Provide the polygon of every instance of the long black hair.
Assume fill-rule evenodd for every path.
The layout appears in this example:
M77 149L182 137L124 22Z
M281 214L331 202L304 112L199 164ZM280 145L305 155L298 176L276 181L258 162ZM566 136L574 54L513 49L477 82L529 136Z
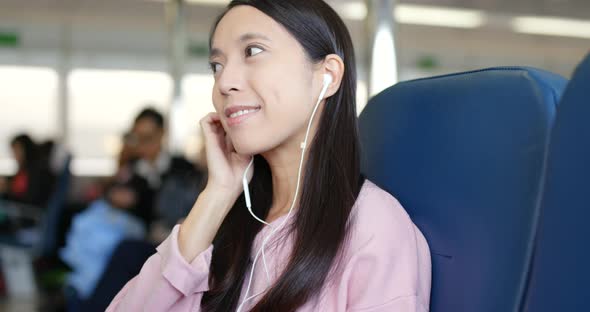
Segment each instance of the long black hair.
M363 178L360 174L360 151L356 107L356 66L352 42L346 26L334 10L322 0L233 0L216 21L210 35L209 46L218 23L228 11L237 6L247 5L255 8L272 18L288 31L302 46L309 61L316 64L324 60L328 54L337 54L343 59L345 69L339 90L326 100L317 131L308 151L299 207L294 214L295 219L288 229L288 233L293 235L294 243L290 258L284 270L277 280L251 311L294 311L318 294L329 279L331 270L339 261L349 233L349 215L362 186ZM247 276L253 242L262 225L252 218L245 207L245 199L242 193L226 217L215 238L209 278L210 290L204 294L201 304L204 311L234 311L238 306L243 283ZM263 157L257 154L254 161L255 173L250 184L253 211L259 216L267 216L271 207L273 194L271 169Z

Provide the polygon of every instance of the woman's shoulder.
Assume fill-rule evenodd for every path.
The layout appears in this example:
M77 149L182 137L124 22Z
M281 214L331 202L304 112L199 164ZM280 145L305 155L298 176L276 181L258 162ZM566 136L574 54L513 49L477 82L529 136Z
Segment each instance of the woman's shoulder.
M395 225L404 226L414 225L413 224L407 212L398 200L391 194L374 183L370 179L366 179L362 187L352 212L358 223L368 223L373 226L389 228Z
M414 241L417 229L407 212L397 199L392 195L371 181L366 179L362 187L356 202L351 213L351 226L352 234L350 243L353 250L366 245L370 240L376 240L376 246L382 247L382 243L392 247L397 244L409 241Z
M353 311L369 311L427 310L429 303L431 279L431 265L430 254L427 242L404 208L395 197L369 180L365 180L352 212L349 226L349 237L340 272L338 285L347 286L348 301Z

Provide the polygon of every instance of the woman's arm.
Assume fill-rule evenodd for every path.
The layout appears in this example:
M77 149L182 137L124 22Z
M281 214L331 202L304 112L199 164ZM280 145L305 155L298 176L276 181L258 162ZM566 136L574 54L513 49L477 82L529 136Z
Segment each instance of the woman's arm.
M213 240L223 221L236 199L236 196L215 187L206 187L199 196L195 205L191 210L181 226L179 233L178 241L180 252L186 261L192 261L195 257L212 244Z
M201 297L204 292L208 290L208 283L209 269L213 247L212 243L213 238L225 216L224 207L230 203L224 200L220 193L214 191L210 189L202 192L189 215L182 224L175 227L170 235L157 249L157 253L148 259L139 274L134 278L119 292L106 311L135 311L147 309L157 311L164 311L172 308L183 310L199 311Z
M124 288L119 292L108 307L106 311L142 311L146 309L156 311L167 311L171 309L199 311L202 294L209 289L208 284L209 268L213 247L212 245L203 251L191 262L187 262L180 253L177 240L180 226L178 224L167 239L157 248L157 252L146 261L139 274L126 284Z
M173 307L183 311L200 307L201 294L208 289L208 277L212 248L212 242L223 221L242 191L242 181L244 172L253 157L237 154L231 143L231 139L225 132L218 113L211 113L200 120L205 136L208 170L208 182L182 225L176 227L170 237L158 248L158 252L147 261L139 275L129 282L115 298L108 309L110 311L134 311L149 307L149 310L164 311ZM246 178L250 183L255 170L249 170Z

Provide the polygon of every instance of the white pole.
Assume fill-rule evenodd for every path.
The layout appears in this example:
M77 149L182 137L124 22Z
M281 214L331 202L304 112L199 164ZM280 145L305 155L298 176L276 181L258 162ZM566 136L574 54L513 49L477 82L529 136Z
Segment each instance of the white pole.
M173 91L171 96L168 117L168 141L169 149L174 153L182 153L187 137L184 114L186 108L182 96L182 79L184 74L184 70L187 46L186 33L185 0L172 0L167 2L166 11L166 16L168 24L169 34L170 39L169 44L169 57L170 73L173 83Z
M395 25L393 15L394 0L366 0L368 14L366 27L368 38L371 38L370 45L371 49L367 55L369 72L368 79L369 96L373 96L388 87L398 82L397 52L395 42Z

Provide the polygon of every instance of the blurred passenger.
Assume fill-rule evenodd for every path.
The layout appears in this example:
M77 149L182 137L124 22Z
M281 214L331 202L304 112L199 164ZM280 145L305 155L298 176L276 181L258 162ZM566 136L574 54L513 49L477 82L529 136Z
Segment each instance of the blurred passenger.
M142 220L148 229L156 227L161 234L156 236L166 237L174 225L189 212L206 180L204 168L196 166L181 156L173 156L164 149L165 122L163 116L153 108L146 108L136 117L131 132L126 135L118 162L118 170L105 194L106 202L118 210L128 212ZM81 292L79 288L68 294L68 305L71 311L103 311L117 292L132 276L136 275L144 261L155 251L155 247L159 240L138 239L128 235L126 239L117 244L116 248L102 254L110 259L106 268L100 270L102 277L97 281L93 276L92 287ZM92 288L92 296L87 292ZM87 269L80 267L78 271Z
M135 145L129 143L130 132L123 136L123 144L119 153L117 170L114 176L108 180L104 197L100 197L95 200L84 210L73 218L66 245L60 252L60 258L72 268L66 283L66 294L69 310L80 311L80 303L91 294L106 265L111 253L122 240L132 238L140 240L146 236L147 225L140 213L140 197L150 191L146 180L134 174L133 169L134 163L138 160Z
M11 141L11 147L14 158L17 164L17 171L15 175L7 180L0 182L0 198L11 201L43 207L44 207L53 189L54 176L48 168L42 164L42 159L39 148L31 138L25 134L21 134L14 137Z
M113 185L107 190L107 198L113 206L126 210L140 218L146 225L148 229L158 216L156 212L156 202L168 207L163 210L159 209L159 215L165 218L166 213L171 212L176 215L183 215L175 212L179 209L188 211L190 208L179 207L178 198L165 195L186 186L192 186L191 192L193 203L196 196L195 190L200 184L203 176L202 172L197 170L194 165L181 156L173 156L164 149L165 122L162 114L152 108L146 108L136 117L130 134L126 136L124 147L120 159L120 167ZM163 194L159 194L163 189L167 190ZM171 199L170 203L162 198Z

